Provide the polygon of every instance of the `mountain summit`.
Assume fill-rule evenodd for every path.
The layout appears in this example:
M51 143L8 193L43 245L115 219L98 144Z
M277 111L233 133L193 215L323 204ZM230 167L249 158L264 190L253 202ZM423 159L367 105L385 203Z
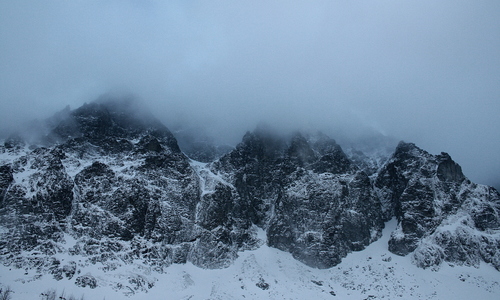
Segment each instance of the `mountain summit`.
M295 134L283 136L261 128L247 133L236 148L213 162L203 163L191 160L181 151L173 134L149 113L130 100L101 99L73 110L67 109L45 122L48 130L34 143L22 138L22 134L7 140L0 149L0 259L3 265L52 275L59 280L73 280L77 285L90 287L104 283L89 274L80 274L80 269L91 264L110 271L138 260L158 272L166 272L171 265L190 262L201 268L222 268L230 266L241 251L256 249L264 244L290 253L299 261L316 268L330 268L338 264L351 251L361 251L380 237L385 223L395 217L397 225L388 242L388 249L396 255L411 255L418 267L438 269L443 262L476 266L481 262L489 263L500 271L500 194L493 188L472 183L464 175L459 165L447 154L432 155L412 144L401 142L393 154L377 171L364 172L362 161L351 161L336 141L323 134ZM139 276L127 288L145 291L154 284Z

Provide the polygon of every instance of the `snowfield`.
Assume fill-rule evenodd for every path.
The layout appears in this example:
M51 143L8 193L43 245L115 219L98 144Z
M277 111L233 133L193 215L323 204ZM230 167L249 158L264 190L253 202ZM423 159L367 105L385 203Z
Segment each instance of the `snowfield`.
M12 269L0 266L0 281L3 287L9 286L13 290L12 299L42 299L41 293L55 288L59 294L87 299L201 299L458 299L498 299L500 294L500 275L492 266L483 263L479 268L449 265L444 263L438 271L426 270L417 267L411 263L411 255L404 257L397 256L387 251L387 244L390 234L396 228L396 221L392 220L386 224L382 237L362 251L349 254L338 266L323 270L311 268L294 259L291 254L263 245L258 250L239 252L239 258L227 269L210 270L198 268L190 263L173 265L167 268L164 273L158 273L138 261L131 265L122 265L113 270L103 265L90 265L81 269L80 275L90 274L97 279L98 284L96 288L83 288L75 285L75 278L56 280L49 274L35 274L34 270ZM77 260L74 256L58 259Z

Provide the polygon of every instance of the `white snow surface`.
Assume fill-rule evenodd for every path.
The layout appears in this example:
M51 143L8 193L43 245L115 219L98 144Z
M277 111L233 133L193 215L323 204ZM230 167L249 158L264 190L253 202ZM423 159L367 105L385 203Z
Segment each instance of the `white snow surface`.
M396 221L392 220L386 224L382 237L362 251L349 254L339 265L330 269L321 270L308 267L294 259L290 254L264 245L257 250L240 252L239 257L232 265L225 269L209 270L199 268L189 263L182 265L172 265L163 273L157 273L147 266L138 261L133 264L119 266L114 270L107 270L101 265L88 265L71 279L56 280L49 274L37 275L34 270L11 269L0 265L0 282L3 287L9 286L13 290L12 299L41 299L41 293L51 289L56 289L59 295L63 293L67 298L71 295L77 298L105 300L122 299L308 299L499 299L500 291L500 279L499 272L489 265L483 263L479 268L456 266L445 264L437 271L420 269L411 263L411 255L404 257L394 255L387 250L387 244L390 234L396 228ZM90 274L97 279L98 287L94 289L77 287L74 283L76 276ZM153 285L150 289L137 288L137 281ZM68 256L57 259L78 261L78 257ZM116 288L118 284L130 287L125 289ZM68 248L72 244L68 240Z
M194 169L198 176L200 181L201 195L202 196L216 192L215 191L215 186L218 184L222 184L230 187L234 189L236 188L228 182L219 174L214 174L210 169L208 163L199 162L191 159L190 163L192 168Z

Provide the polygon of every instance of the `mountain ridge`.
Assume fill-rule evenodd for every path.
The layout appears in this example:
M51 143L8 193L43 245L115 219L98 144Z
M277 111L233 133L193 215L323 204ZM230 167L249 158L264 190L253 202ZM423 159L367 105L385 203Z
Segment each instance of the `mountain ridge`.
M362 165L351 160L334 140L323 134L305 134L297 132L289 136L280 136L262 127L246 134L239 145L213 162L204 164L192 161L181 151L173 134L151 115L135 107L133 101L100 100L73 110L68 109L51 119L52 129L38 140L39 145L31 145L19 135L7 140L0 148L0 220L1 230L0 259L4 265L31 269L81 283L83 279L63 270L76 270L83 265L74 261L65 263L55 258L58 252L86 258L84 264L98 264L110 269L140 259L161 273L173 264L190 262L202 268L224 268L232 264L240 251L256 249L265 242L270 246L291 253L295 259L315 268L330 268L338 264L351 251L361 251L379 238L386 222L395 217L398 223L388 242L388 250L399 255L411 255L417 267L438 269L443 263L477 266L482 260L500 270L500 194L495 189L470 182L447 153L432 155L411 143L400 142L392 156L374 173L368 174ZM68 236L76 243L68 248ZM266 240L258 233L264 229Z

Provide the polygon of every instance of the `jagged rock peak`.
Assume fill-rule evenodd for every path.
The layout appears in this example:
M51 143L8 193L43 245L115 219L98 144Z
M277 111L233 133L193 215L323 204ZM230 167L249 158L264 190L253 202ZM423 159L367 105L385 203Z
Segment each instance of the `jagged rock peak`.
M288 148L286 152L287 156L298 165L302 167L307 166L313 163L317 159L316 154L312 149L311 146L301 133L296 132L292 137Z
M443 152L437 156L439 163L438 162L437 174L438 178L442 181L457 182L461 182L466 178L462 172L461 166L452 160L449 154Z
M237 203L234 207L233 216L242 216L254 224L267 230L267 245L292 253L294 257L308 265L320 268L326 268L336 265L350 251L361 250L380 236L380 231L383 226L378 198L372 193L370 180L366 174L354 167L336 142L323 134L306 134L297 131L287 135L281 135L261 127L254 131L247 133L236 149L211 165L212 173L219 174L234 187Z
M251 157L265 161L285 160L290 162L297 166L313 170L320 173L328 172L333 173L340 173L345 172L354 167L351 162L336 141L325 134L321 132L305 132L297 131L287 134L279 134L268 126L260 125L252 132L247 132L244 136L241 143L237 145L236 152Z
M109 96L102 96L95 101L87 103L76 109L72 110L68 107L45 121L45 126L49 128L48 132L39 138L35 144L41 144L47 146L58 144L63 144L67 147L78 148L84 147L85 143L99 147L105 151L120 152L132 150L132 142L150 135L166 148L175 153L181 153L176 140L170 131L158 120L137 100L131 97L117 98ZM154 141L150 140L153 144L148 146L158 150L159 145L153 145Z
M287 147L287 140L286 136L278 133L268 126L261 124L252 132L247 132L244 136L241 143L237 145L236 149L239 151L247 151L255 157L261 159L275 159L283 155Z
M401 197L409 195L413 188L422 183L425 178L427 181L426 186L430 180L437 179L438 169L442 175L440 177L444 178L453 177L459 177L456 165L449 156L436 156L431 154L412 143L408 143L401 141L396 148L394 153L384 166L379 171L375 179L375 186L379 191L383 209L387 219L393 216L397 217L403 214L401 210ZM439 168L440 163L443 163L443 167Z
M455 182L459 183L466 178L462 172L461 167L452 159L448 153L442 152L438 155L432 155L426 151L418 147L413 143L408 143L401 141L396 148L391 160L393 162L398 161L398 160L407 165L407 167L415 168L419 168L423 166L423 164L430 161L435 167L435 172L440 181ZM435 174L431 166L428 170Z
M389 251L399 255L411 254L417 266L437 268L444 261L455 264L478 265L481 260L491 264L500 270L500 245L498 237L500 209L500 194L495 189L470 182L463 174L460 166L446 153L432 155L412 144L401 142L392 157L380 171L375 181L375 188L383 205L385 217L395 216L398 221L397 229L393 232L389 241Z
M87 124L90 128L79 128L84 130L86 129L91 130L95 126L95 131L86 133L99 134L106 130L106 133L119 134L125 131L128 133L134 133L138 131L148 130L162 134L167 133L161 131L168 131L164 125L159 121L143 106L136 100L132 98L119 99L102 96L93 102L85 104L69 113L82 126Z
M394 152L393 156L398 158L401 157L401 158L405 156L420 156L425 155L423 156L428 156L429 154L428 152L418 147L413 143L409 143L402 141L400 141L397 146Z

